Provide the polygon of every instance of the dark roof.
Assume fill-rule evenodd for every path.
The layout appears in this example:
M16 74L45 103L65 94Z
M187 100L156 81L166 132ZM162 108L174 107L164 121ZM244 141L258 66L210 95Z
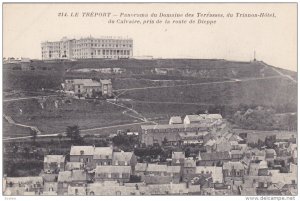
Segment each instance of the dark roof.
M230 154L227 150L226 152L221 152L205 153L200 153L200 157L201 159L199 160L221 160L230 159L231 157L230 158Z

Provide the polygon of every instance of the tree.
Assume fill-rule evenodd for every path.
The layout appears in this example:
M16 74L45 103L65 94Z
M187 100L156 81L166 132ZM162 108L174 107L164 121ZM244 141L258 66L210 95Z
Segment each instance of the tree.
M162 142L162 143L164 146L167 145L168 141L166 137L165 137Z
M78 126L76 125L72 126L68 126L66 130L66 134L68 138L69 137L73 143L80 143L82 139L80 135L80 130Z
M34 145L36 145L37 131L35 130L31 130L30 135L32 136L33 144Z
M59 144L61 149L61 140L63 136L61 135L63 134L58 134Z
M276 141L276 136L267 136L265 139L265 144L267 148L271 149L275 147L275 144L274 144Z

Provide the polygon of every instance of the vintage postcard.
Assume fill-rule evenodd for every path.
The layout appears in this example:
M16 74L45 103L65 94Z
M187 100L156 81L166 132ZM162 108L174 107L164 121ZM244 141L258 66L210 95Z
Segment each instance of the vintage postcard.
M55 199L60 196L99 196L143 196L166 195L203 196L207 199L225 199L230 196L259 200L294 200L298 194L297 97L297 3L3 3L3 66L2 157L3 166L2 195L6 200L31 199L42 196L46 199Z

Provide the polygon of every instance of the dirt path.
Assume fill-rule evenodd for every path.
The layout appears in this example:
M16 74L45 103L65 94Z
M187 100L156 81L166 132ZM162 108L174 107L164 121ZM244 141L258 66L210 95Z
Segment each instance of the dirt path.
M30 130L35 131L39 136L41 133L41 131L35 126L31 126L23 124L17 123L9 116L8 116L4 114L3 117L4 115L4 117L8 122L9 123L13 125L27 128L32 129Z

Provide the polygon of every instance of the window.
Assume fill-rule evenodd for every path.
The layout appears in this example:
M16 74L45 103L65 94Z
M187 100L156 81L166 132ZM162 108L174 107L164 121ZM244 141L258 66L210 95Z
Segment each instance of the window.
M78 189L75 189L75 195L78 195Z

